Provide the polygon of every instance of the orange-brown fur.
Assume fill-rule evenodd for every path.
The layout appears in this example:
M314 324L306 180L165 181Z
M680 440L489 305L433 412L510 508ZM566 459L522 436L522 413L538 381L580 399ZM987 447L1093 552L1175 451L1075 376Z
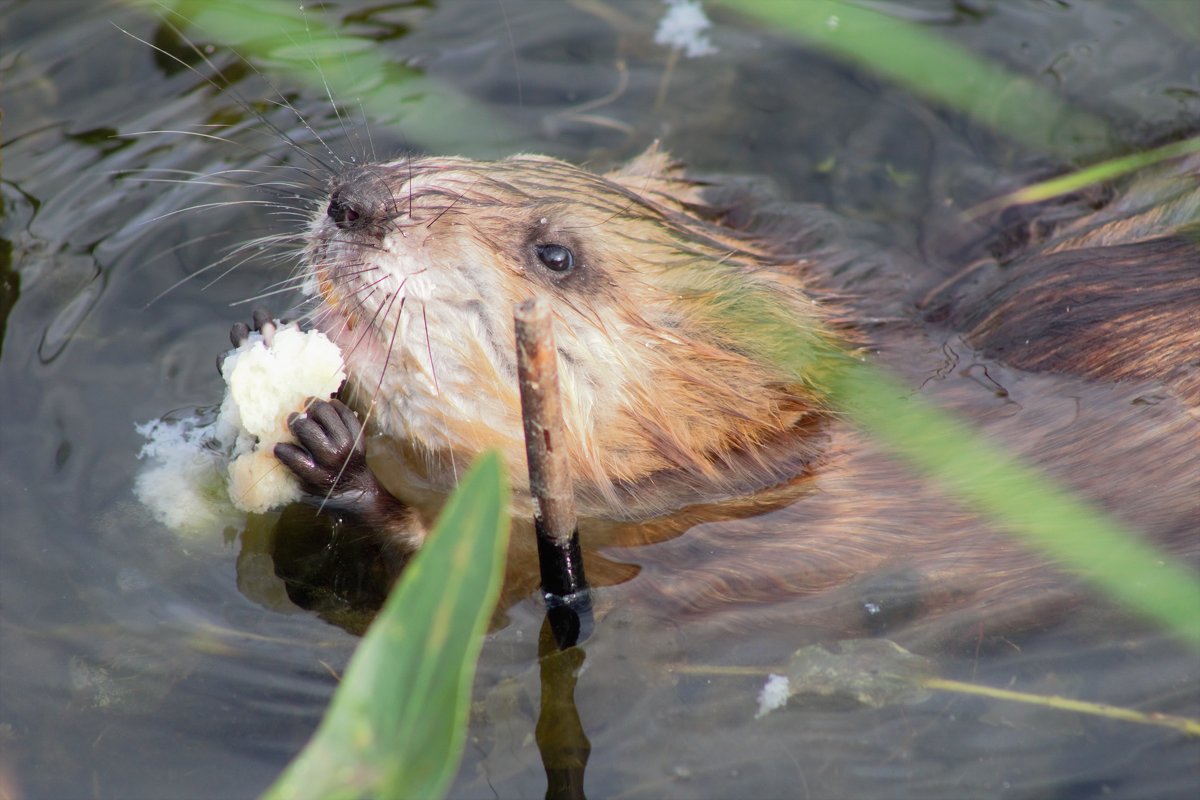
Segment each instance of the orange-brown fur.
M595 355L563 329L582 319L629 349L632 374L609 409L600 405L608 387L565 386L579 494L597 520L583 525L595 580L617 583L667 616L728 613L731 619L765 618L772 607L821 628L870 630L862 600L882 592L898 620L957 608L963 620L1003 626L1032 607L1074 596L1074 588L1034 555L868 441L826 405L820 386L782 379L713 314L702 272L715 269L772 289L833 348L865 345L924 397L965 417L977 430L1175 553L1200 553L1200 247L1184 226L1195 217L1197 164L1186 165L1159 179L1175 193L1165 200L1141 183L1098 214L1082 218L1003 264L977 264L928 293L922 303L932 327L918 318L914 291L911 316L857 332L845 320L880 318L898 299L840 295L839 306L811 300L843 289L822 255L786 255L786 248L700 218L726 218L664 155L653 152L603 179L550 159L522 157L490 165L444 160L382 167L401 215L495 256L484 268L501 274L496 319L509 319L512 302L539 291L558 304L560 351L569 365ZM545 197L554 213L566 214L604 267L582 292L534 279L508 255L524 245L512 232L516 220L546 212ZM476 418L451 421L479 446L504 446L518 487L523 480L514 392L500 369L479 381L494 389L508 432L483 429ZM326 303L338 306L334 321L376 324L339 281L346 259L322 244L311 255ZM384 420L382 433L397 439L430 484L473 455L469 446L441 453ZM436 182L439 169L453 177L435 199L404 194L413 173ZM381 363L374 357L359 364L357 378L364 412ZM604 523L603 518L639 517L723 497L725 506L684 510L646 522ZM509 588L522 593L537 570L518 559ZM658 352L648 360L640 352L648 340ZM496 325L511 343L511 325Z
M1194 405L1200 404L1200 354L1196 350L1197 311L1200 307L1200 277L1194 240L1178 236L1166 236L1132 244L1110 244L1050 252L1009 265L1000 281L965 302L959 299L946 321L967 332L972 344L989 357L1029 370L1081 374L1104 380L1161 379Z
M315 318L349 350L351 372L381 428L408 445L423 480L440 489L450 488L460 466L491 446L501 448L518 488L525 476L519 409L511 367L513 305L535 292L549 298L554 309L569 453L581 502L600 515L647 516L705 496L736 494L776 483L796 469L762 457L765 448L798 428L810 428L826 410L820 392L746 352L715 309L714 297L730 286L764 286L818 340L834 348L833 315L804 292L800 271L772 269L776 260L753 241L685 212L688 196L696 187L678 178L665 156L653 153L605 179L551 159L525 155L490 164L439 158L377 166L355 179L376 187L385 199L386 230L347 233L320 219L310 260L326 306ZM529 232L542 226L548 239L572 241L586 262L579 280L554 283L524 261ZM454 307L473 288L460 271L490 282L466 312ZM817 454L810 437L790 437L789 450L804 459ZM459 340L461 326L485 329L489 338L478 346ZM488 398L479 413L458 412L454 400L475 401ZM422 318L423 328L395 336L396 325ZM403 395L407 408L393 410L388 403ZM654 489L655 484L685 493L682 498ZM396 295L416 304L402 311Z

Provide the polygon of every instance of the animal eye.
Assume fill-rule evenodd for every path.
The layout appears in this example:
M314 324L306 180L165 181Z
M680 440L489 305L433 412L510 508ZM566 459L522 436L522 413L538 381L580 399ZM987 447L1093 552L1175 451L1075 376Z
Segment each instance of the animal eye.
M538 258L545 267L555 272L566 272L572 269L574 265L574 254L569 248L558 244L538 244L535 248Z

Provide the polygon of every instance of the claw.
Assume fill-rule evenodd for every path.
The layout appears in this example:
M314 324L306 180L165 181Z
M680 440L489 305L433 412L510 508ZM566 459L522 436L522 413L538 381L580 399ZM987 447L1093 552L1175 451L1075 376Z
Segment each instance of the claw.
M355 412L337 399L327 401L309 399L307 414L292 414L287 424L299 444L278 443L274 449L275 457L297 477L311 501L355 515L369 527L376 529L384 536L389 546L409 554L419 547L425 536L425 529L418 515L401 501L392 496L377 479L367 461L362 426Z
M262 334L265 343L268 348L272 346L277 325L268 309L261 307L253 309L252 318L254 329Z
M250 328L245 323L240 321L233 324L230 331L230 338L232 345L236 348L241 346L249 338Z
M295 473L306 493L341 506L373 505L383 490L367 464L361 433L361 425L353 411L337 400L328 401L310 400L307 414L294 414L289 417L288 426L298 444L277 444L274 451L277 458Z
M277 322L266 308L258 307L252 313L252 326L240 321L233 324L230 330L230 341L234 348L240 348L247 340L252 330L261 333L267 347L272 347L275 333L278 327L285 323L281 320ZM222 372L225 354L220 354L217 361L218 372Z

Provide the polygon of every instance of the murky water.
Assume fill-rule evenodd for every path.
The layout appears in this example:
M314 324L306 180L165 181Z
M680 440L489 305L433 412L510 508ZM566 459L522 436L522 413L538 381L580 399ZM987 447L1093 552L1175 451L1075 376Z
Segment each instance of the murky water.
M272 563L275 516L218 537L185 539L163 530L133 499L139 421L217 401L221 389L213 362L245 300L286 277L292 262L267 256L175 286L234 246L297 223L266 208L227 202L257 195L229 187L159 182L155 178L267 165L296 155L243 106L257 102L270 122L326 158L311 129L339 154L396 153L411 144L403 135L342 122L319 90L287 89L305 123L279 104L270 82L218 54L234 87L224 91L137 40L151 41L191 59L156 18L112 2L0 1L0 84L3 88L3 212L0 228L0 788L28 798L249 797L264 789L310 734L357 640L330 619L352 628L362 620L328 603L322 615L297 607ZM956 211L1039 174L1052 163L877 81L719 13L706 58L676 58L653 41L657 2L329 3L320 13L376 38L379 48L490 104L512 126L509 134L463 145L477 154L537 150L603 168L634 155L656 138L700 170L766 177L788 199L825 203L936 274L948 268ZM617 588L600 594L610 610L587 646L574 697L591 748L585 787L590 796L1007 797L1192 797L1200 784L1200 746L1171 731L1087 719L945 694L916 705L877 710L819 706L752 719L762 677L722 674L715 666L777 666L814 631L643 613ZM881 4L1034 77L1104 117L1132 142L1200 121L1200 60L1194 35L1141 3L913 1ZM985 651L939 653L943 675L1198 717L1200 693L1194 655L1124 622L1090 618ZM540 797L547 783L534 733L540 699L537 641L542 612L526 592L512 590L506 621L483 651L467 754L452 794L464 797ZM708 541L709 531L642 548L608 549L608 558L653 573ZM170 132L227 124L225 143ZM1047 398L1055 392L1033 380L1026 391ZM634 535L596 531L618 544Z

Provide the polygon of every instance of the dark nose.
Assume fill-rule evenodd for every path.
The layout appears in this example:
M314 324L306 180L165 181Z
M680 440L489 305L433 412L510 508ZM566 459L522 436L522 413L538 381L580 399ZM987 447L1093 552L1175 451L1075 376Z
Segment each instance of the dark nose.
M330 198L326 213L330 220L341 230L365 230L389 221L394 215L395 203L391 192L384 178L370 167L358 167L342 171L331 183Z

